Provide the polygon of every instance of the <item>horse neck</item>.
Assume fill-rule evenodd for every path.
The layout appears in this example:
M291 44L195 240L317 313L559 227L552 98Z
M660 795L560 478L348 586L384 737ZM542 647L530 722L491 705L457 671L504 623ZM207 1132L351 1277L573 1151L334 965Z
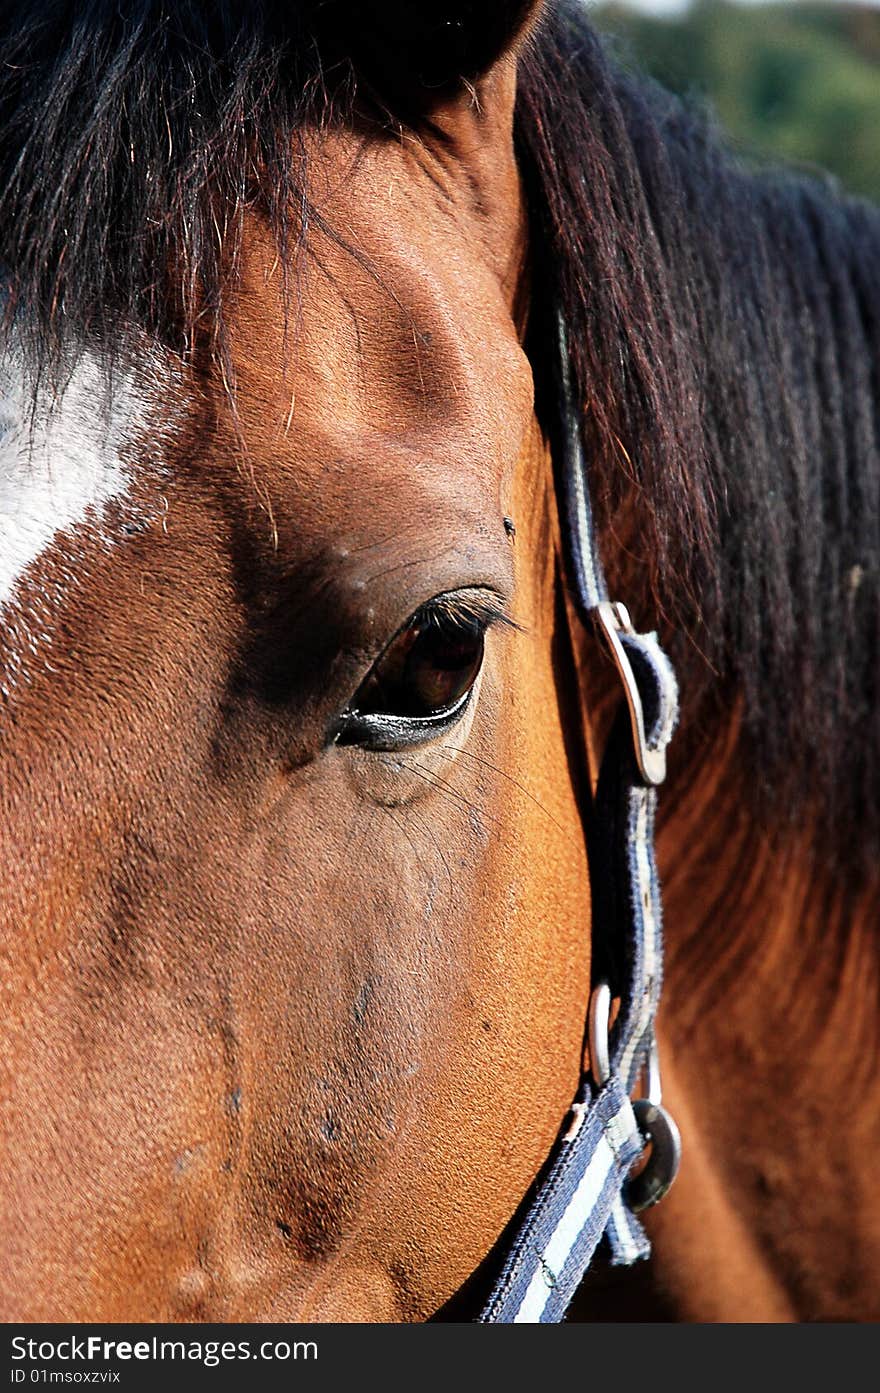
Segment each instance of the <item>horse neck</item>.
M812 825L767 828L749 809L737 713L722 726L696 768L681 768L664 793L659 853L665 900L667 975L660 1021L666 1097L686 1136L685 1158L676 1191L656 1215L656 1279L687 1319L877 1319L875 1272L880 1269L880 1211L873 1174L880 1145L880 1120L872 1092L879 1045L877 935L880 876L854 889L824 860Z

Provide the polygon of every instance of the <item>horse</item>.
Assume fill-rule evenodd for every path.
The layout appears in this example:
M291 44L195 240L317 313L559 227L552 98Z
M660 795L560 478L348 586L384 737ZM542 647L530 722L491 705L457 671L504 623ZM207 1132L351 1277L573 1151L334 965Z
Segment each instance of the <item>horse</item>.
M587 857L598 775L620 699L616 673L576 613L559 509L559 328L609 593L661 639L678 672L682 706L657 815L667 963L657 1028L666 1102L683 1135L682 1169L666 1200L644 1216L654 1254L630 1269L593 1263L571 1307L577 1320L773 1321L878 1319L880 1255L878 1056L880 214L818 174L766 168L732 152L710 118L620 65L574 0L347 4L347 0L92 0L87 6L38 0L0 18L0 252L4 307L0 473L0 839L3 1317L8 1321L411 1321L475 1319L504 1233L547 1159L589 1063L590 905L602 891Z

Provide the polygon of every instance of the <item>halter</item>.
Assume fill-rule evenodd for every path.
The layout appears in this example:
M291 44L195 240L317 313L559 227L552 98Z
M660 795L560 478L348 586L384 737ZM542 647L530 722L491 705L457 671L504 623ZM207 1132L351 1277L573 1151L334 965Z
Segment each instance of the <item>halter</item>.
M665 750L676 723L678 707L675 675L654 634L635 633L625 606L609 601L597 548L588 491L580 417L572 402L565 331L560 327L559 471L564 555L578 615L585 627L602 635L614 660L626 697L603 758L588 834L593 929L592 962L593 985L588 1018L590 1065L506 1251L502 1269L478 1321L493 1323L551 1323L560 1322L604 1234L609 1244L612 1264L625 1266L649 1255L650 1244L636 1215L663 1197L677 1174L680 1151L678 1128L661 1103L660 1073L654 1023L662 980L661 899L654 852L656 789L665 777ZM652 1149L644 1167L635 1177L629 1174L649 1141ZM629 1098L643 1075L647 1080L646 1096ZM611 998L621 1003L609 1032Z

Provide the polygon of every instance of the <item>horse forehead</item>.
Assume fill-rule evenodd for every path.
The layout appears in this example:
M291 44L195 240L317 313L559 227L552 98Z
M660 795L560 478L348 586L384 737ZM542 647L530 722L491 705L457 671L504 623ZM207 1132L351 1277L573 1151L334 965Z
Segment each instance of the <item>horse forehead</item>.
M483 225L485 217L451 175L444 183L423 149L389 142L353 153L348 146L333 145L316 183L322 224L311 231L296 283L294 315L287 303L273 245L256 221L247 230L233 337L233 357L240 415L250 442L274 472L291 457L307 490L311 474L323 489L331 465L357 489L415 478L430 492L450 487L477 494L489 480L494 493L515 462L533 409L532 377L511 313L511 292Z
M371 262L381 275L388 260L398 273L412 263L419 279L430 266L450 283L458 276L469 294L486 276L495 282L509 311L517 293L527 248L527 218L509 124L481 121L475 131L466 119L462 130L442 132L429 125L422 133L401 132L399 136L363 137L355 131L331 131L309 141L309 192L319 217L318 230L329 231L339 250L351 249Z

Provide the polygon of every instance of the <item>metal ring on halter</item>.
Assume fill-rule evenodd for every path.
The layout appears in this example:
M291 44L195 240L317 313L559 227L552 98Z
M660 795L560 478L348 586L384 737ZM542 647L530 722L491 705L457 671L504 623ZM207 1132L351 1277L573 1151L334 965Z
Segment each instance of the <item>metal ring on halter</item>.
M637 1098L632 1104L638 1127L646 1143L650 1143L651 1152L642 1170L628 1181L624 1193L626 1204L635 1215L658 1203L670 1189L677 1175L681 1157L681 1141L678 1126L666 1109L647 1098Z
M650 1144L651 1150L643 1169L628 1181L625 1192L626 1203L632 1212L637 1214L659 1202L671 1187L677 1175L681 1157L681 1142L679 1130L673 1118L661 1105L662 1089L657 1041L652 1036L647 1065L648 1096L633 1100L632 1105L638 1127L646 1145ZM611 995L608 983L597 984L590 998L588 1030L591 1071L597 1088L602 1088L611 1077L609 1041L609 1027Z

